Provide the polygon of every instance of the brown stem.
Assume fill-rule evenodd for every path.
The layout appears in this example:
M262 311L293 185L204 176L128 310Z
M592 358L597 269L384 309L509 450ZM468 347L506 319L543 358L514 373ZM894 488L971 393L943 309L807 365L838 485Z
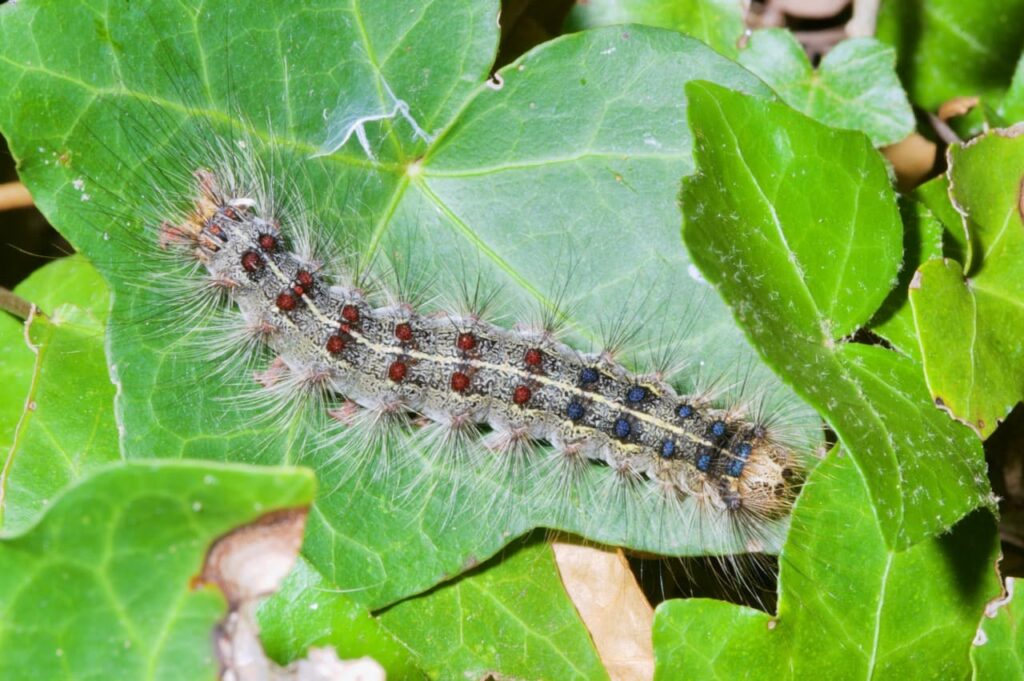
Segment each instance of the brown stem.
M22 320L28 319L32 309L32 304L27 301L6 288L0 286L0 310L6 311Z

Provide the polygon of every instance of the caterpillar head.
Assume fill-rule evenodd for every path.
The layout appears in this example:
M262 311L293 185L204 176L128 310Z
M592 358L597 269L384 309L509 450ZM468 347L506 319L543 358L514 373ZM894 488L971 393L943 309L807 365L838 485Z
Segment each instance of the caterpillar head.
M793 449L778 442L762 427L755 427L741 437L730 449L731 458L722 477L722 500L727 508L765 518L775 518L788 514L799 490L800 474L800 465Z

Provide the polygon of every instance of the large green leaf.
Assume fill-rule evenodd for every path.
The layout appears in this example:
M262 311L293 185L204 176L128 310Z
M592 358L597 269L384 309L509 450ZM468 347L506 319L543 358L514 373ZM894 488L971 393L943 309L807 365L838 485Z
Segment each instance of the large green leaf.
M435 678L483 678L496 673L503 678L570 679L607 679L607 674L586 631L578 626L578 616L572 604L563 598L552 597L563 592L549 544L535 541L515 546L497 562L440 587L429 593L392 606L381 615L381 622L420 654L424 668Z
M37 304L44 313L32 319L28 338L35 350L31 352L18 332L2 354L20 358L27 371L28 386L19 381L5 382L2 391L23 390L13 415L17 420L0 478L0 520L5 531L12 532L28 525L65 486L103 464L119 459L116 427L113 412L114 388L110 383L103 348L109 296L106 286L95 269L79 256L60 260L38 271L15 290L20 295Z
M320 433L274 427L233 405L249 385L210 380L210 367L180 354L152 331L163 298L138 280L154 264L139 255L139 233L116 228L123 221L138 231L159 221L145 211L153 191L139 174L166 176L174 192L202 160L175 156L204 145L195 135L223 127L239 110L248 115L235 126L280 168L301 168L289 177L321 216L325 242L355 245L365 255L407 242L443 292L452 291L467 268L503 288L506 306L546 304L569 285L577 342L586 347L600 336L601 325L645 305L670 323L644 324L636 341L650 345L666 326L691 325L697 332L682 347L708 375L745 376L770 391L779 384L761 367L719 301L713 297L696 313L692 301L706 297L707 287L691 275L677 233L676 178L691 170L691 139L685 130L684 82L699 77L768 96L759 80L695 40L655 29L611 29L577 34L543 45L485 83L497 40L497 3L462 0L367 5L331 0L288 9L264 3L65 4L30 0L0 12L0 78L8 87L0 107L0 122L41 209L103 270L115 293L110 349L117 371L125 456L180 456L273 463L305 462L317 469L324 491L310 520L304 555L328 580L375 608L452 577L534 526L554 526L610 543L666 553L743 551L739 538L688 533L693 523L646 522L659 512L656 499L644 499L632 510L604 502L609 470L595 467L583 478L576 502L537 494L528 479L508 486L468 469L449 477L409 450L406 476L424 476L423 495L401 504L393 500L395 482L342 480L343 468L324 451L304 447ZM395 108L386 91L406 101L410 116L434 141L420 139L408 119L371 122L365 128L371 159L340 124L358 112L370 117Z
M833 130L782 105L729 91L707 82L688 85L691 127L697 132L697 173L683 181L684 237L702 273L720 289L762 353L823 414L864 475L885 541L891 548L904 548L943 530L990 497L981 450L967 429L944 418L932 405L917 375L920 367L909 358L851 343L846 339L873 316L895 282L901 259L902 232L895 199L881 158L863 134Z
M741 0L603 0L590 0L574 4L566 20L566 27L572 31L609 25L635 23L676 30L701 40L725 55L734 58L738 50L737 46L745 31L744 10Z
M1022 52L1008 90L998 109L998 114L1007 122L1011 124L1020 122L1024 122L1024 52Z
M1024 395L1024 137L1018 133L994 131L968 144L950 149L950 178L953 198L964 217L972 259L965 266L953 260L933 260L921 265L910 288L910 297L920 341L927 382L935 401L986 438Z
M956 97L979 96L994 105L999 102L1011 79L1015 65L1024 47L1024 33L1020 29L1024 19L1024 0L999 0L995 2L965 2L961 0L898 0L882 2L878 20L878 38L896 47L898 59L897 69L912 101L930 111L935 111L944 102Z
M223 595L213 587L195 589L192 582L201 570L207 549L219 536L272 510L310 504L316 487L310 471L285 468L262 468L153 460L145 463L130 463L102 470L66 490L52 505L37 525L17 536L0 539L0 677L12 681L36 679L218 679L218 665L213 645L214 626L227 613Z
M865 38L842 41L829 51L815 70L803 48L790 31L781 29L754 31L747 47L740 52L738 61L765 81L789 105L813 118L833 127L858 130L868 135L876 146L896 143L913 131L915 124L912 110L895 72L895 51L873 39Z
M334 645L344 659L369 654L386 668L390 679L449 678L485 678L488 673L505 678L553 679L606 679L606 673L585 628L562 586L549 544L538 541L521 542L480 567L426 593L395 604L372 618L346 594L338 591L304 560L276 594L260 605L259 618L262 639L269 655L283 663L304 656L309 646Z
M1005 597L993 600L985 610L985 617L982 619L971 655L973 678L977 681L1004 679L1024 678L1024 591L1017 587L1018 579L1008 577L1005 584L1006 593Z
M967 517L947 535L925 540L902 553L889 548L883 519L876 512L868 479L849 456L837 451L815 469L795 509L792 528L781 558L778 615L773 617L757 610L705 599L673 600L658 606L654 628L656 679L698 678L703 679L963 679L969 674L971 642L986 601L1000 591L994 566L1000 549L993 516L981 510Z
M942 257L944 226L922 202L906 197L899 197L899 208L904 230L903 246L904 250L904 259L897 284L870 322L870 328L896 348L914 358L917 362L921 361L917 332L908 296L911 280L919 265L931 258Z
M310 647L333 646L343 660L369 656L382 665L390 679L422 679L426 676L418 667L413 654L387 631L380 622L347 595L336 589L300 556L295 568L278 590L258 606L258 619L261 639L267 656L283 665L306 656ZM425 624L417 611L409 616L410 620Z

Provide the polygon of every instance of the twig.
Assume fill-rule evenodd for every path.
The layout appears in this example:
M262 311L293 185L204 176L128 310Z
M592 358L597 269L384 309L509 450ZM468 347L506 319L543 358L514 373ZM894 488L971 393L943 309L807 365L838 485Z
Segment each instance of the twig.
M30 194L23 184L16 182L0 184L0 212L8 210L31 207L33 204L33 200Z
M0 286L0 309L8 312L22 320L27 320L32 312L32 304L27 301L6 288Z
M934 130L940 139L947 145L959 144L964 142L951 127L937 115L928 112L927 116Z

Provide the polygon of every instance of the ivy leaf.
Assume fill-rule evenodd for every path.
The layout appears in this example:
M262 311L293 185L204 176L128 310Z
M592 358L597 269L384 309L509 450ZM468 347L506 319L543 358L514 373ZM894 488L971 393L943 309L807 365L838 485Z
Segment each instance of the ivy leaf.
M29 525L66 485L102 465L120 459L113 410L114 388L110 383L103 348L109 295L101 276L81 257L62 259L38 271L15 290L17 294L37 304L46 313L33 318L27 335L36 352L26 348L21 325L14 322L18 333L10 335L10 358L17 357L26 372L25 379L3 383L3 392L16 392L17 408L11 413L17 418L0 476L0 517L4 530L11 533Z
M944 226L922 202L906 197L899 197L899 208L904 230L903 246L904 250L904 260L897 283L871 321L870 326L872 330L895 347L920 363L921 359L916 327L908 297L909 285L918 266L928 260L942 255Z
M1019 30L1024 18L1024 0L1003 0L995 4L944 0L919 0L915 2L886 2L881 5L878 18L877 37L896 48L898 57L897 70L911 100L928 111L936 111L941 104L956 97L977 96L994 104L1000 101L1011 79L1014 66L1024 47L1024 34Z
M370 656L383 667L389 679L425 679L426 675L418 666L415 656L376 619L346 594L339 591L300 556L295 567L277 591L259 604L257 611L261 642L268 657L283 665L306 656L310 647L334 646L342 660ZM410 616L423 625L424 621L416 613Z
M797 110L832 127L863 131L877 147L900 141L914 130L915 122L912 110L895 72L896 52L872 38L851 39L840 42L826 54L816 71L803 48L790 31L781 29L769 29L754 32L747 47L740 52L738 61L770 85L785 102Z
M485 678L497 670L503 678L571 679L608 679L607 674L588 634L579 624L579 617L571 603L563 597L552 597L564 593L549 543L532 541L513 546L499 561L468 574L427 594L396 604L380 615L382 623L422 656L423 664L431 678ZM510 618L508 612L528 613L530 617Z
M743 5L737 0L677 0L671 3L660 0L589 0L574 4L566 20L566 29L571 30L581 30L609 25L634 23L675 30L699 39L724 55L734 59L738 51L737 44L743 35L745 29Z
M1007 122L1011 124L1020 122L1024 122L1024 52L1022 52L1008 90L998 109L998 114Z
M506 678L571 679L608 678L596 650L564 590L548 544L536 541L520 542L491 561L427 593L402 601L371 618L362 607L335 589L304 560L278 591L259 607L260 634L268 654L283 664L304 655L309 646L333 645L347 658L369 654L386 668L390 678L482 678L491 673Z
M935 401L986 438L1024 395L1024 198L1024 130L995 131L968 144L952 148L949 153L952 196L965 221L971 247L970 261L965 267L952 260L935 260L925 263L917 272L910 294L921 345L927 382Z
M926 392L916 377L921 368L909 358L887 352L866 352L864 347L845 340L873 316L894 283L901 258L902 228L883 161L863 134L833 130L782 105L703 83L688 85L691 127L696 133L697 173L683 180L684 238L702 272L721 291L767 361L822 413L864 475L886 544L900 550L942 531L990 497L981 449L968 431L930 408ZM828 194L827 204L815 198Z
M213 628L227 612L223 595L213 587L195 589L191 583L201 570L207 549L219 536L270 511L310 504L316 485L310 472L292 468L259 468L155 460L108 467L68 488L49 508L37 525L21 534L0 539L0 677L14 681L46 678L91 679L218 679L218 665L212 643Z
M942 223L944 229L942 237L942 255L963 262L970 261L971 246L962 217L953 204L950 198L948 178L944 175L940 175L917 187L913 192L913 196L927 207L932 214Z
M1004 597L994 600L987 605L971 654L973 679L980 681L991 679L1024 677L1024 592L1017 587L1018 578L1008 577L1005 583L1006 593Z
M657 608L654 629L656 679L695 678L707 679L898 678L966 678L970 669L971 642L986 601L1000 590L994 567L1000 549L993 516L983 510L972 514L955 526L950 534L924 540L902 553L889 548L884 523L875 511L868 478L846 453L835 452L814 470L794 510L792 528L780 561L778 616L774 617L754 609L706 599L669 600ZM886 353L876 348L864 348L868 353Z
M0 80L9 88L0 102L0 123L40 208L102 271L115 293L109 359L117 366L123 453L129 458L163 455L262 463L303 462L316 469L324 491L309 522L304 556L324 577L370 608L381 607L457 575L536 526L555 527L614 544L674 555L747 550L737 537L693 534L688 523L635 522L657 514L656 499L644 499L635 510L605 502L609 470L592 466L570 504L559 495L539 498L532 479L505 485L476 471L441 472L410 444L404 474L421 480L422 497L396 502L394 481L348 480L332 454L308 445L324 436L301 423L280 427L234 407L251 391L251 376L225 382L210 379L212 366L180 355L146 328L167 303L137 280L148 264L137 252L147 206L127 202L153 193L139 178L152 170L172 183L160 190L190 197L191 158L177 158L199 131L221 130L241 110L247 116L236 124L272 167L302 169L291 177L322 220L323 240L338 247L353 245L365 261L382 252L411 251L441 292L454 292L467 276L503 286L507 308L550 306L570 287L576 345L586 348L599 343L601 325L648 305L655 320L686 320L697 331L682 348L711 375L747 374L769 393L779 385L757 360L716 297L694 313L692 301L707 297L707 285L687 275L690 263L677 237L676 179L691 169L691 139L685 130L684 82L697 77L769 96L770 91L755 77L697 41L657 29L606 29L569 36L541 46L487 81L497 42L497 2L436 0L411 7L323 0L295 10L256 2L81 4L70 8L38 0L26 0L0 13ZM638 345L657 346L660 324L639 324ZM129 240L110 228L111 212L137 230ZM778 550L785 523L770 525L765 550ZM144 144L131 137L136 127L150 130ZM491 508L506 513L509 521L496 523ZM452 43L464 49L452 60ZM55 55L41 65L36 54Z

